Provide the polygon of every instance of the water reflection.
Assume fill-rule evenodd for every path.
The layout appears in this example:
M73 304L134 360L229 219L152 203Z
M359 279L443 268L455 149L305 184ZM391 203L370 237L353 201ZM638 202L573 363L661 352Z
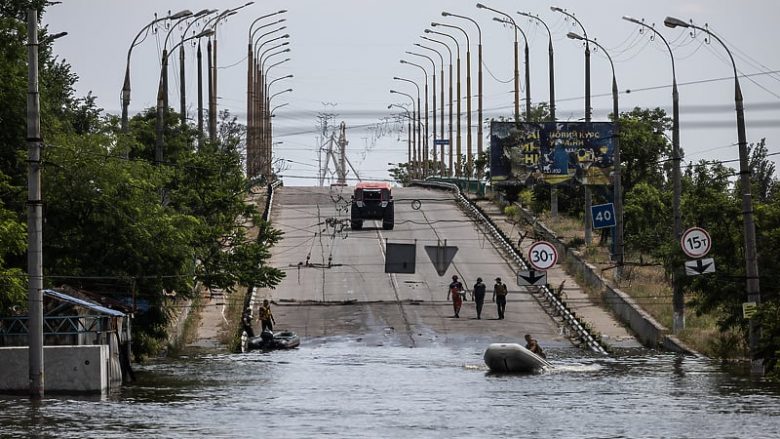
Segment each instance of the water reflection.
M180 358L143 365L137 370L137 382L106 398L55 398L36 405L23 398L0 398L0 427L3 437L245 437L272 436L276 438L325 436L359 437L773 437L780 427L780 418L777 413L780 391L775 385L753 379L705 359L639 349L624 350L611 357L596 356L573 348L550 348L547 355L556 368L538 375L492 375L482 363L483 345L409 347L393 346L374 347L337 339L308 344L294 351L236 354L197 352Z

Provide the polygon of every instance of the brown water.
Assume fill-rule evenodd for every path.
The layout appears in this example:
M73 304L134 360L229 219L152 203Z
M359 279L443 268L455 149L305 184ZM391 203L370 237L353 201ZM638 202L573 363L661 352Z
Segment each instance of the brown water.
M138 382L104 398L50 398L37 405L24 398L0 397L0 437L193 438L269 437L273 438L334 437L375 438L459 437L686 438L768 438L780 435L780 388L706 360L644 350L623 351L611 357L595 357L574 348L548 346L548 356L556 370L538 375L504 376L489 374L482 360L485 345L409 347L391 343L376 346L341 338L304 342L298 350L266 353L228 354L201 353L144 365L137 369Z

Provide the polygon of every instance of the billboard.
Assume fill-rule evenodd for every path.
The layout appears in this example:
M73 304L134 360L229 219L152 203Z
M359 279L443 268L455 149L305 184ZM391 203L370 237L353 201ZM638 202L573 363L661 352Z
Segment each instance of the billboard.
M572 179L587 185L611 185L614 152L613 141L614 126L612 122L548 122L530 123L500 122L492 121L491 127L490 145L491 149L490 166L492 183L497 186L505 184L528 184L536 180L541 180L550 184L557 184Z

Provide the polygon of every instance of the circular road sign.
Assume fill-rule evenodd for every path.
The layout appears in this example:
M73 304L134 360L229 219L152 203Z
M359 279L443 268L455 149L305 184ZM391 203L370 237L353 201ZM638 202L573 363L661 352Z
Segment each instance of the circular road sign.
M544 241L538 241L533 243L529 249L528 256L528 260L532 267L538 270L547 270L556 264L558 257L557 250L551 243Z
M707 254L710 251L712 243L709 233L705 229L698 227L692 227L685 231L682 235L680 242L681 247L685 254L694 259L700 258Z

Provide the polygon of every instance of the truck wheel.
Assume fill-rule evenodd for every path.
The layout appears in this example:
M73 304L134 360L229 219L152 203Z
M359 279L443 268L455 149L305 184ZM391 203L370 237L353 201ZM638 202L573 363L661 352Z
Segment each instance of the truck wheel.
M383 229L386 230L393 230L394 226L394 223L390 222L391 223L385 222L383 222L382 225Z
M354 230L361 230L363 225L363 221L351 221L351 229Z

